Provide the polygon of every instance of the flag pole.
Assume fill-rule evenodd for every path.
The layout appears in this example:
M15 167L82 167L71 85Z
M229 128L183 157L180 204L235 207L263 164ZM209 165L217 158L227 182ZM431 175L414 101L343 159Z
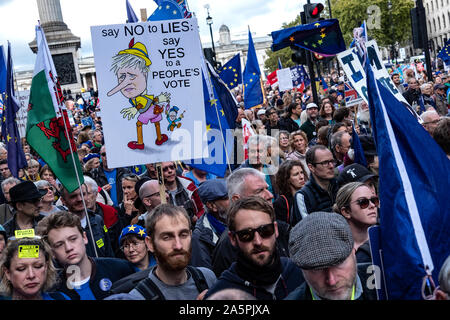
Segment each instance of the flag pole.
M69 148L71 152L71 156L73 165L76 173L76 177L80 191L81 196L84 209L89 230L91 235L92 243L96 257L98 258L98 253L95 245L96 245L92 230L91 224L90 222L86 204L84 197L83 191L81 187L81 183L77 166L76 166L74 154L69 133L64 111L65 111L68 116L67 109L64 103L62 108L60 104L58 106L61 112L65 131L66 138L68 139ZM48 49L48 46L45 35L40 24L40 21L38 20L39 29L40 29L43 35L43 39ZM53 64L50 57L46 55L48 60L49 66L52 66ZM54 76L57 77L57 75Z
M159 191L160 195L161 203L165 204L167 203L165 193L166 193L165 188L164 180L162 172L162 164L163 163L159 162L157 164L156 162L156 167L157 177L159 185Z

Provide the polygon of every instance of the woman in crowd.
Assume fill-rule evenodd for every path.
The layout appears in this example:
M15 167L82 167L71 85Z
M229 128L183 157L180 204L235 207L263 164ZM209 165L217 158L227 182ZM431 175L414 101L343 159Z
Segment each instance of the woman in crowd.
M44 165L41 169L39 173L41 180L45 180L47 181L55 188L57 187L56 182L56 177L52 170L50 169L48 165Z
M57 274L52 261L51 251L41 238L36 237L34 238L23 238L9 241L7 246L4 251L0 263L0 291L3 295L3 299L20 300L70 300L67 296L59 292L47 292L56 284Z
M55 198L55 194L53 186L47 181L45 180L40 180L34 183L39 190L45 190L47 193L42 197L41 201L41 205L42 207L40 213L41 214L45 216L49 215L53 213L62 209L63 209L63 207L59 207L55 205L54 206Z
M284 160L285 160L289 154L290 152L290 147L289 132L284 130L280 130L282 131L279 131L278 139L279 147L279 155L283 161Z
M333 207L333 211L340 214L346 218L352 231L357 260L358 263L371 262L371 254L369 240L368 228L376 224L377 223L379 199L371 188L365 184L360 182L351 182L341 187L337 193L335 205Z
M38 181L41 179L39 174L40 166L38 161L34 159L30 159L28 163L28 168L26 172L28 177L28 180L33 181L33 182Z
M85 174L89 175L92 169L95 169L99 167L100 165L100 155L95 153L88 153L83 159L84 167L83 165L83 170Z
M322 119L327 120L330 125L335 123L334 119L333 121L333 116L335 109L332 103L327 100L326 101L322 103L322 106L319 112L319 120Z
M149 250L145 240L147 236L145 229L141 226L135 224L124 227L119 238L119 245L124 255L125 259L132 263L135 267L136 271L141 271L153 266L156 265L156 261L152 254Z
M124 220L128 225L133 218L139 214L138 209L134 207L134 202L138 196L136 193L135 188L136 183L139 181L139 177L135 174L127 174L122 177L122 183L123 201L119 205L119 217Z
M276 219L290 223L290 218L292 213L292 209L294 201L294 196L296 192L302 188L308 179L302 162L295 160L287 160L281 164L276 175L276 183L278 187L280 196L275 200L273 204L276 216Z
M306 133L300 130L292 132L290 136L290 143L292 151L287 158L289 160L296 160L301 161L305 169L305 172L308 177L310 173L306 163L306 153L308 149L308 141Z

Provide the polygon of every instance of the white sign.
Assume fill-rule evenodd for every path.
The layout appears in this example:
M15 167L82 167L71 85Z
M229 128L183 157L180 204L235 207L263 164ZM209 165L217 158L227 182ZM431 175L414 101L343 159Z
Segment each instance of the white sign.
M337 57L353 87L364 100L368 103L367 82L365 71L362 62L356 52L356 47L337 54ZM368 59L372 67L375 78L381 82L400 102L408 103L401 93L397 89L393 82L392 82L388 73L382 61L379 49L375 40L372 40L366 43L368 54Z
M88 91L86 92L81 93L83 99L84 99L86 103L89 103L89 101L91 97L91 93Z
M243 118L241 121L242 126L243 140L244 156L244 160L247 160L248 158L248 141L251 136L255 135L255 133L251 125L250 121L246 120L248 119Z
M16 121L20 137L22 138L26 136L27 113L30 93L29 89L22 91L18 91L16 96L20 103L19 106L20 107L17 113L16 114Z
M292 76L290 68L283 68L285 69L281 69L277 70L277 75L279 86L279 91L284 91L289 90L293 88Z
M399 49L400 59L402 60L406 59L406 50L405 48L401 48Z
M201 64L201 52L197 20L193 18L189 19L170 20L90 27L97 75L105 142L109 168L159 162L192 159L196 158L191 151L195 144L191 136L195 122L200 122L206 130Z

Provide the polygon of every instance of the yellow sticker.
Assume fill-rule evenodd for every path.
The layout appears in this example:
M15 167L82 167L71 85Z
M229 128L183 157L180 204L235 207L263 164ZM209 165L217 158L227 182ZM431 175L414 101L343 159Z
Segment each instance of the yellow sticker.
M105 224L103 227L106 234L108 231L108 230Z
M34 229L26 229L22 230L16 230L15 233L15 238L17 239L29 237L31 238L35 237L35 233Z
M18 257L21 258L38 258L39 256L39 245L20 245L19 248L18 253Z
M104 246L104 244L103 239L100 239L96 241L96 243L99 249L100 248Z

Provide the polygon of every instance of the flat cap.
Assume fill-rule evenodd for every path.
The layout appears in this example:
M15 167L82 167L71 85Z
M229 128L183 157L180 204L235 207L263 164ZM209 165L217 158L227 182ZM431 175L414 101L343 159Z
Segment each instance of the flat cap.
M204 181L200 184L198 190L198 194L202 202L205 203L209 201L213 201L223 199L228 197L227 185L225 179L212 179Z
M354 245L351 230L345 218L339 214L332 212L315 212L310 214L297 223L291 231L288 245L290 256L293 262L302 269L306 270L317 269L322 269L337 265L343 262L351 253Z

